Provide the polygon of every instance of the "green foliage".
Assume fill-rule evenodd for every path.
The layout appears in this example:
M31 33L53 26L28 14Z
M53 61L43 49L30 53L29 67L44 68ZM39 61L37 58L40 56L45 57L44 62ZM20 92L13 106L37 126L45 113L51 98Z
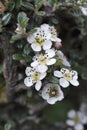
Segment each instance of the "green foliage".
M4 65L0 64L0 75L3 71L3 66Z
M31 10L34 11L34 7L33 4L32 4L27 1L22 1L22 6L26 8L27 10Z
M29 19L26 14L27 13L21 12L18 14L17 21L18 19L18 24L23 28L25 28L27 25Z
M14 0L11 0L8 5L7 8L10 12L11 11L15 8L15 4Z
M58 84L59 82L58 78L51 76L50 75L48 79L47 77L47 81L55 84Z
M52 123L59 122L65 122L67 116L67 112L71 109L73 108L73 106L70 102L64 101L60 102L59 102L54 105L55 106L50 107L49 106L47 110L46 108L45 114L46 112L46 117L48 121L48 122ZM67 106L67 104L68 104L68 105ZM50 109L50 110L49 111L49 109Z
M14 122L11 120L10 120L5 124L4 129L5 130L11 130L13 126L14 127L15 126L15 122Z
M14 43L14 42L23 38L24 36L21 34L16 34L12 36L10 40L10 43Z
M5 14L2 18L2 21L3 25L6 25L10 22L12 15L11 13L9 13Z
M17 53L13 55L13 60L18 60L19 61L23 59L23 56L21 54L17 54Z

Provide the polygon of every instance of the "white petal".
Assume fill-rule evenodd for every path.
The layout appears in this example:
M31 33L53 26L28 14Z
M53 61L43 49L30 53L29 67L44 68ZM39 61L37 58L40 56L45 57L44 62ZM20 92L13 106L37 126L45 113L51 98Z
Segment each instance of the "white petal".
M62 88L67 88L69 86L69 82L63 78L59 79L59 82L60 86L64 87Z
M61 39L55 36L52 36L51 39L52 41L57 42L61 42Z
M76 124L74 128L76 130L84 130L84 126L81 124Z
M42 98L48 100L46 99L50 99L49 98L48 88L46 87L45 86L42 90Z
M64 55L62 52L63 51L57 51L57 55L58 55L60 59L63 59Z
M78 86L79 84L79 82L78 81L73 79L74 80L70 80L70 83L74 86Z
M85 124L87 124L87 116L85 114L82 119L82 123Z
M46 64L48 65L52 65L55 64L56 60L57 59L51 58L53 59L49 59Z
M41 65L43 64L37 66L37 70L41 73L43 73L47 71L48 67L45 65Z
M74 118L76 115L76 111L74 110L70 110L68 113L68 117L70 118Z
M32 45L31 43L31 48L35 51L37 51L35 52L41 51L41 46L38 45L33 43Z
M63 68L60 70L62 73L70 73L69 69Z
M85 115L86 114L79 111L78 114L78 115L81 120L82 124L86 124L87 122L87 116Z
M47 24L42 24L41 26L42 27L40 28L44 30L49 29L50 26Z
M74 126L75 124L76 123L72 120L68 120L67 119L66 124L70 126Z
M35 67L39 64L38 61L35 61L30 64L32 65L30 66Z
M35 39L33 33L31 36L30 34L27 38L27 40L29 43L33 43Z
M77 71L72 70L70 73L73 78L73 79L77 80L78 79L78 75Z
M57 37L56 40L57 42L61 42L62 40L61 39Z
M24 84L28 87L31 87L33 84L32 79L28 77L27 76L24 80Z
M43 82L39 81L35 84L35 88L38 92L39 91L42 85L42 83Z
M39 79L41 80L45 78L47 73L45 72L43 73L41 73Z
M71 66L69 62L65 59L63 61L63 65L68 66L66 67L70 67Z
M55 56L55 51L52 49L48 49L50 50L46 50L45 52L48 57L51 58Z
M58 89L59 93L58 94L57 100L60 101L64 98L64 95L61 89L59 87L59 91Z
M43 50L46 50L51 48L52 44L52 42L47 40L47 41L44 42L43 46Z
M26 75L29 76L30 76L31 72L31 67L27 67L25 71Z
M54 70L54 76L58 77L59 78L63 76L61 72L56 70L55 72Z
M51 98L47 99L47 102L52 105L53 103L54 105L57 100L54 100L57 98Z

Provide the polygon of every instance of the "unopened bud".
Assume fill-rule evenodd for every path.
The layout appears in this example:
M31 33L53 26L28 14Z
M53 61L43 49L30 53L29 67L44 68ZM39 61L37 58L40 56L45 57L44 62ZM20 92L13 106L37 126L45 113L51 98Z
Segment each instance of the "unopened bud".
M62 47L62 43L60 42L56 42L55 45L56 48L58 49Z

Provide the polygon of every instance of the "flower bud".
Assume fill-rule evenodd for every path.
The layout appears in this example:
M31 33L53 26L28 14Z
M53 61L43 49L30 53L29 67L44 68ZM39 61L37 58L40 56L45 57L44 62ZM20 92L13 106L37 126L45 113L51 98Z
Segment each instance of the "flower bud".
M58 49L62 47L62 43L60 42L56 42L55 45L56 48Z

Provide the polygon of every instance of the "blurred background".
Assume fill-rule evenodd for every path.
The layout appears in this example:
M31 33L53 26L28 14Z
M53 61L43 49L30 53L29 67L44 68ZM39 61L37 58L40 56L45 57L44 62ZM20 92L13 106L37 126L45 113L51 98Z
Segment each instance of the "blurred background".
M74 130L74 127L69 127L66 123L68 110L69 111L72 109L79 111L82 103L85 103L87 106L87 2L84 0L45 0L1 0L0 3L0 130L57 130ZM29 18L29 23L27 26L27 31L28 31L44 23L51 24L49 25L54 25L57 30L59 36L62 40L62 47L61 49L64 53L67 58L70 62L72 68L78 71L80 85L77 87L73 86L69 86L64 92L65 98L60 102L58 102L54 105L50 105L45 102L37 93L34 89L30 89L26 88L23 82L25 75L25 69L28 64L29 60L29 49L27 44L26 46L26 41L24 37L20 37L16 35L12 37L13 34L15 34L15 30L17 26L17 14L22 11L25 12ZM86 8L85 13L81 10L81 6ZM84 125L84 130L87 130L87 124ZM87 107L85 111L87 112ZM87 117L87 113L84 114L86 114Z

